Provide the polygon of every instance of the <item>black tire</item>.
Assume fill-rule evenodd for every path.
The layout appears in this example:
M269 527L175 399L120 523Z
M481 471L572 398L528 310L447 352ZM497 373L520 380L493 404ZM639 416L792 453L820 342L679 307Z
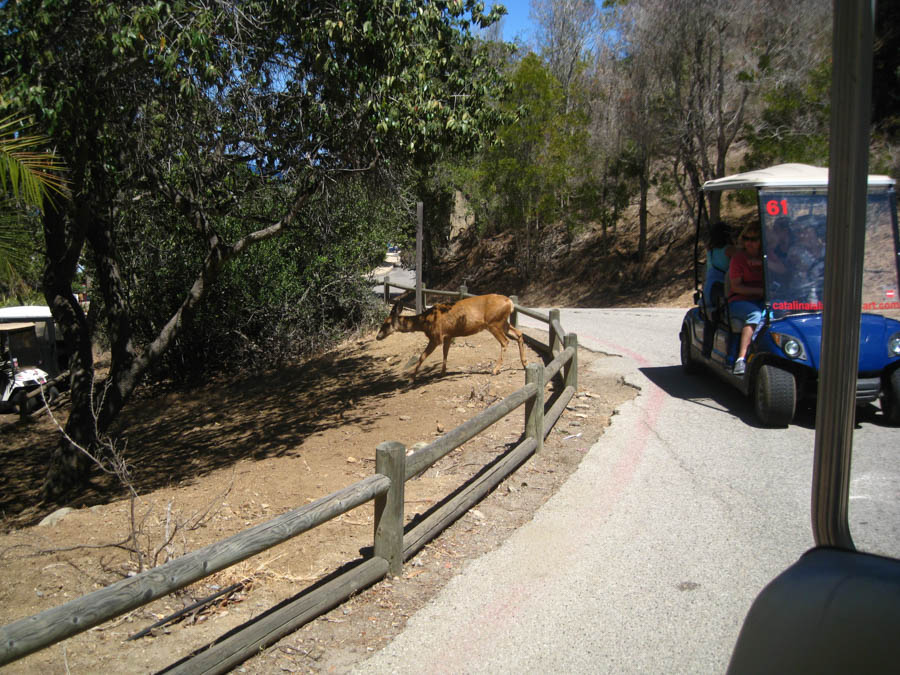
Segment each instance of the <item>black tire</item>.
M680 334L680 344L681 342L680 353L682 370L685 375L692 375L698 373L698 363L692 358L690 329L689 325L685 324Z
M900 369L895 369L887 379L886 385L881 404L882 411L888 424L892 426L900 426Z
M764 426L771 427L787 427L794 417L797 400L797 390L795 377L792 373L772 365L765 364L761 366L756 374L754 388L754 405L757 417Z
M19 408L20 412L20 415L25 416L30 415L43 406L43 400L39 397L32 397L22 396Z
M24 391L20 389L11 397L10 401L14 410L21 416L24 416L28 414L25 408L27 405L27 399Z
M46 399L46 403L49 405L56 401L59 397L60 393L56 386L52 385L45 389L44 394L44 398Z

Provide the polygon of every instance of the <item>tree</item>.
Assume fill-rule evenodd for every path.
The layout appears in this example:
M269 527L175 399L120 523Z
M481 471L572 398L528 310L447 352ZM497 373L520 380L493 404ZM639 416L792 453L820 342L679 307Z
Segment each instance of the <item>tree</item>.
M233 374L238 369L250 369L261 372L308 355L323 353L348 331L376 320L380 308L371 291L368 273L382 263L388 243L401 241L412 220L408 201L361 176L339 182L302 212L300 226L290 228L279 236L256 244L225 267L189 326L151 368L150 378L182 381L200 381L211 373ZM164 230L142 220L137 209L115 233L121 260L123 284L132 314L136 342L144 345L154 338L194 277L195 257L183 254L196 246L192 230L182 225ZM223 236L229 237L240 224L228 223L222 226Z
M486 231L512 230L516 237L516 265L522 277L527 279L537 268L536 264L547 251L543 232L548 224L564 221L574 225L583 210L592 208L594 194L591 158L584 151L588 138L587 118L580 102L567 113L565 92L559 82L537 54L527 53L516 66L511 76L511 89L504 103L509 112L517 115L515 122L504 126L498 134L502 142L483 152L472 169L462 168L456 174L465 186L478 221Z
M749 150L741 164L742 170L749 170L784 162L797 162L818 165L827 165L829 157L831 63L824 61L808 73L808 80L804 82L788 81L777 84L762 95L763 109L747 123L744 134Z
M491 104L500 78L477 53L470 27L491 25L503 11L496 8L486 15L476 0L386 0L297 3L280 0L141 2L63 1L51 3L26 0L8 4L0 17L0 78L10 84L9 103L31 113L70 166L73 200L45 210L43 221L47 261L43 278L45 296L73 356L70 363L72 406L66 432L81 447L94 448L97 432L108 429L147 372L190 323L228 265L253 246L303 225L303 214L338 181L365 172L391 173L415 156L419 161L447 149L470 150L489 140L501 117ZM116 234L143 205L154 229L188 228L193 238L182 254L193 257L194 276L151 339L137 343ZM111 349L111 368L103 386L95 387L91 347L92 325L71 293L76 270L85 254L95 272L104 328ZM86 481L90 465L72 443L62 440L51 460L44 491L46 499L61 500Z
M531 0L530 15L536 25L536 39L538 50L544 59L551 73L555 76L562 86L565 98L565 112L571 111L573 89L577 87L580 74L589 60L595 42L598 38L600 27L600 16L594 0Z
M665 101L665 106L656 108L662 133L660 154L671 159L670 175L687 207L692 210L696 193L704 181L724 176L729 152L743 131L749 112L756 110L762 94L784 78L804 77L809 68L822 62L820 48L829 26L827 5L811 0L788 6L773 0L750 0L738 4L724 0L635 0L624 5L622 26L625 52L639 73L651 73L650 84ZM710 218L719 218L718 193L710 195Z
M878 84L873 89L873 122L888 138L895 141L900 131L900 70L900 6L895 2L878 2L876 6L875 23L875 41L873 59L873 81Z
M651 140L656 138L656 132L650 126L653 120L645 106L635 99L635 93L649 97L652 90L633 87L627 69L630 61L622 58L620 12L617 7L607 2L601 15L601 33L603 38L596 43L596 59L589 71L586 93L589 103L590 150L594 166L593 171L597 187L597 217L602 227L604 250L609 251L611 229L614 234L621 214L628 205L634 192L636 150L634 128L639 125L644 139ZM646 231L642 239L646 242Z

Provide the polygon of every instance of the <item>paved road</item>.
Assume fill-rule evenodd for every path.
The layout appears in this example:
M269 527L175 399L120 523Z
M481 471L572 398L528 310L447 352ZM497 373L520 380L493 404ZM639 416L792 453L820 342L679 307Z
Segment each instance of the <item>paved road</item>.
M400 636L357 669L366 673L511 673L612 672L721 673L726 667L743 618L758 590L813 544L809 516L814 419L807 411L787 431L758 428L749 401L711 377L684 378L679 371L677 335L683 310L650 309L646 310L563 310L561 318L565 330L577 333L583 347L616 355L600 365L642 388L640 396L625 406L564 487L499 549L472 562L431 604L415 615ZM854 439L854 478L851 490L851 527L858 546L900 556L900 469L896 460L899 431L882 427L871 410L862 419Z

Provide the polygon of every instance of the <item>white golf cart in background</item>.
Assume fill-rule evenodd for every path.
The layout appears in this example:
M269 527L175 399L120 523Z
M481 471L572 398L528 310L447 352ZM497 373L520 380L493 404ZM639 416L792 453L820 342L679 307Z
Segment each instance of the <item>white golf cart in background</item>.
M49 308L45 306L20 306L0 309L0 413L27 415L41 407L44 399L51 403L59 394L59 386L51 381L62 371L65 364L65 350L58 344L56 328ZM44 387L43 398L40 391Z

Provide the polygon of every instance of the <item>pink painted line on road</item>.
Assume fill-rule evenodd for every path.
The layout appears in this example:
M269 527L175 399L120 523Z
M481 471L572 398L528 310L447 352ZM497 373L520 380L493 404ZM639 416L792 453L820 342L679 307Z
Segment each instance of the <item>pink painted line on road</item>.
M643 458L649 436L655 426L665 401L665 392L658 386L648 380L646 384L649 388L645 414L639 422L634 434L630 437L626 450L623 455L613 468L615 493L608 493L600 506L604 511L608 511L620 499L625 487L631 482L638 466ZM604 346L633 360L639 366L646 366L650 363L642 354L617 344L607 342Z
M469 620L460 620L459 639L448 641L433 651L432 661L439 673L473 672L496 652L496 645L508 637L516 625L527 625L525 618L531 615L529 608L546 593L546 578L556 570L572 566L571 560L581 555L586 540L596 540L596 533L589 528L572 528L561 522L561 530L567 538L563 542L555 541L547 549L558 551L553 562L547 569L533 566L517 581L512 581L498 592ZM648 441L665 403L666 395L660 387L650 382L643 414L636 425L634 433L629 435L625 450L610 472L611 479L608 488L597 500L585 505L585 512L572 514L575 522L601 524L623 496L627 487L631 484L647 448ZM631 359L641 366L650 364L643 355L618 345L608 344L608 348Z

